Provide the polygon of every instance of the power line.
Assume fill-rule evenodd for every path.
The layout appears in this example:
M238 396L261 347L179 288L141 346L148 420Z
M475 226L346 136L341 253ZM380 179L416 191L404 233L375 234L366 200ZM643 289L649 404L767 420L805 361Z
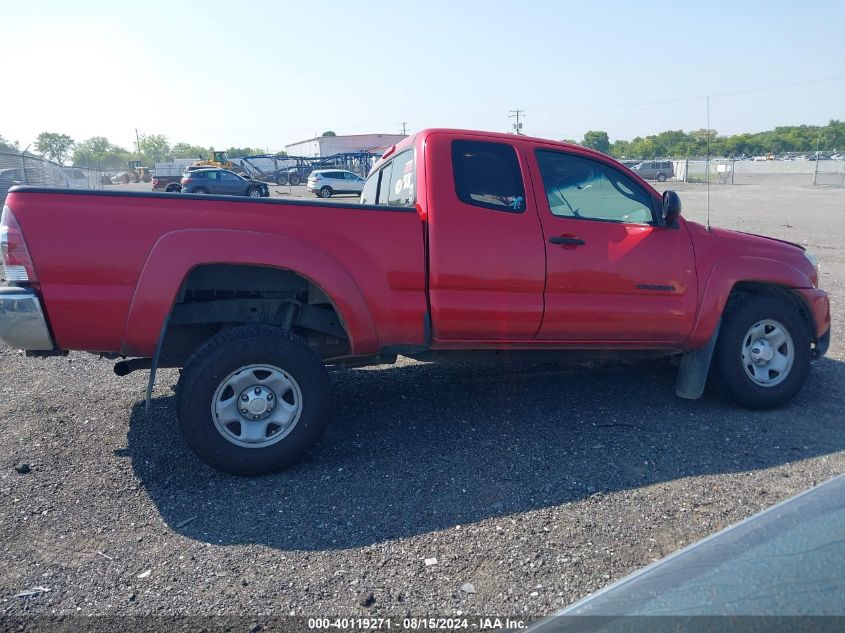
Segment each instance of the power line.
M695 101L705 100L710 97L725 97L742 95L751 93L782 89L784 88L829 82L845 79L845 74L827 77L758 87L746 89L706 95L671 99L655 101L635 103L606 105L597 105L589 106L589 109L627 108L668 104Z
M402 133L403 135L407 135L406 127L408 122L404 121L402 123L401 121L402 129Z
M515 118L516 120L513 125L514 133L520 135L521 135L522 124L520 122L520 117L524 116L525 110L519 109L509 110L509 118Z

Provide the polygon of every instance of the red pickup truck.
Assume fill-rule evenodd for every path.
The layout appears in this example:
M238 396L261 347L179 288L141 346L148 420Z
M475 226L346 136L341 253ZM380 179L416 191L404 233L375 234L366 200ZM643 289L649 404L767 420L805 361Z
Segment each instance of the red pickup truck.
M37 356L83 350L127 358L114 366L118 374L149 367L151 389L157 367L182 367L177 393L178 422L189 445L209 464L235 474L273 472L299 458L318 440L330 416L327 368L390 362L397 354L426 359L473 358L543 354L564 360L675 357L679 364L676 392L686 398L700 397L711 369L729 395L748 408L776 407L794 398L806 380L812 358L824 354L829 344L829 298L818 286L817 262L797 244L704 226L682 219L679 197L671 191L661 195L631 171L605 155L577 146L514 135L434 129L422 131L389 149L371 171L358 204L145 193L87 192L22 187L11 189L2 215L2 256L9 287L0 289L0 338Z

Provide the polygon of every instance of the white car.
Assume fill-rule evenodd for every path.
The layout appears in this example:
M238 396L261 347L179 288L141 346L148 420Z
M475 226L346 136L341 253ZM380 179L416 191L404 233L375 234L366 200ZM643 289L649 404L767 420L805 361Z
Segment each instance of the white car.
M345 170L339 170L328 169L312 171L307 180L307 190L322 198L328 198L335 194L360 194L365 183L365 179L352 172Z

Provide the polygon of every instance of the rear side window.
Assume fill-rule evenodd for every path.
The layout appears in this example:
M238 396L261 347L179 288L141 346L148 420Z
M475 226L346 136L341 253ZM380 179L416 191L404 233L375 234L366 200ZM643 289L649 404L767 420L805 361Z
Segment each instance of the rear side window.
M455 185L458 198L465 203L490 209L516 213L525 211L525 195L522 176L515 149L509 144L473 141L454 141L452 145L452 156Z
M397 155L392 162L392 169L389 182L388 195L388 204L391 206L413 206L415 202L415 182L414 153L411 149Z
M389 185L391 172L393 164L391 161L378 172L379 178L379 186L377 200L377 205L388 205L389 193Z
M361 204L375 204L389 206L412 207L416 203L415 190L416 185L415 174L414 150L404 150L378 171L369 176L364 186L361 196Z
M378 185L380 173L374 173L367 179L362 191L360 200L361 204L372 205L376 204L376 198L378 190Z

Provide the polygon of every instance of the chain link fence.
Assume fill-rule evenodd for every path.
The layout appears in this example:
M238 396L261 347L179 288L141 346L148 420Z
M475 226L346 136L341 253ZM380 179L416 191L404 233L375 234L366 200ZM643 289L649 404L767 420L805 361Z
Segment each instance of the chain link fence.
M63 166L53 162L27 154L23 154L11 152L0 152L0 203L4 202L9 189L16 185L28 185L71 188L92 189L98 189L102 188L100 173L95 169Z
M708 164L707 159L683 159L672 161L674 168L674 178L679 181L697 183L705 182L709 173L710 184L751 184L809 186L845 186L845 160L768 160L762 161L723 159L711 159Z

